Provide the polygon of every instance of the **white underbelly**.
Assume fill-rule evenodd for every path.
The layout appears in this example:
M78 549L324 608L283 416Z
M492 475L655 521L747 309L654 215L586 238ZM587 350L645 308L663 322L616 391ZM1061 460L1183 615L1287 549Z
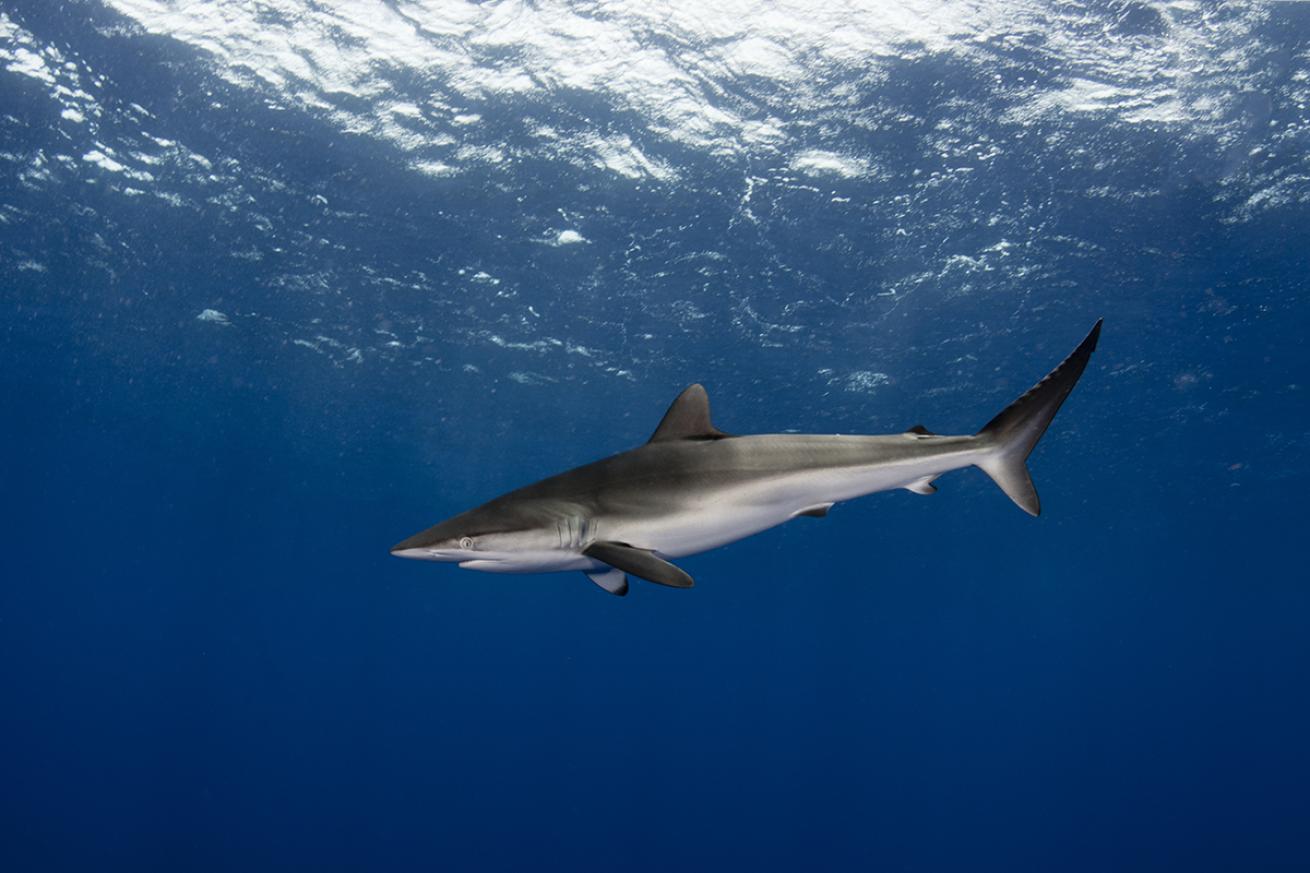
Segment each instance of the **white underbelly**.
M678 512L617 525L606 531L614 539L652 550L671 558L699 553L728 544L784 523L805 510L880 491L901 488L928 475L918 469L883 469L813 472L710 492Z
M572 570L591 570L600 567L601 563L572 550L543 550L506 553L479 554L459 563L460 568L495 573L545 573Z
M795 511L784 507L738 504L726 504L693 512L688 512L633 526L632 531L624 540L672 558L700 553L740 540L783 523L791 518Z

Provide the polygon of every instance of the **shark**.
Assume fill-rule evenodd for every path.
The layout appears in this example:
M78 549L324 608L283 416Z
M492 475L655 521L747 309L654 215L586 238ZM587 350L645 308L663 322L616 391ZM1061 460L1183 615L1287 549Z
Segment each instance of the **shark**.
M901 433L884 435L767 434L731 435L712 424L708 394L701 384L691 384L675 399L646 444L514 490L430 527L392 546L392 556L457 564L461 568L496 573L582 572L602 590L621 597L629 592L628 576L675 588L691 588L695 580L672 560L721 547L800 517L824 517L835 504L877 492L902 489L926 496L937 491L934 482L948 471L978 467L1021 509L1036 517L1041 505L1027 466L1027 458L1082 375L1097 344L1103 321L1098 320L1072 354L974 434L942 436L918 424Z

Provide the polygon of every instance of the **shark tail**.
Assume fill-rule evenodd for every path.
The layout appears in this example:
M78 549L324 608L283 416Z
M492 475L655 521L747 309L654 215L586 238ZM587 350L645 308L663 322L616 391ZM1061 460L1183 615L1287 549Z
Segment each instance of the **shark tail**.
M986 472L1011 500L1030 515L1037 516L1040 512L1040 501L1026 465L1026 460L1081 376L1097 344L1103 321L1098 320L1087 336L1067 358L1033 387L995 416L976 436L988 443L985 456L976 465Z

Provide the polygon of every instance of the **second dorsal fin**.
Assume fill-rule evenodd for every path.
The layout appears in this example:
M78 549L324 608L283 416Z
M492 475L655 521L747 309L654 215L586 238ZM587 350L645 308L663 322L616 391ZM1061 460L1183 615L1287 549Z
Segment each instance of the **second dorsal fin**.
M923 424L916 424L905 431L904 433L908 435L925 436L937 435L935 433L929 430Z
M697 383L689 386L674 400L650 439L650 443L675 440L702 440L721 439L729 435L717 429L711 422L708 396L703 386Z

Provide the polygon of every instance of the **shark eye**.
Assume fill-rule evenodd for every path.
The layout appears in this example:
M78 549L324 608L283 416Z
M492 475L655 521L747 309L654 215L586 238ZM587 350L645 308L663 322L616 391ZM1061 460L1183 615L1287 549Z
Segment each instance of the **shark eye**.
M474 543L472 538L465 536L460 539L459 544L461 549L466 550L472 550Z

